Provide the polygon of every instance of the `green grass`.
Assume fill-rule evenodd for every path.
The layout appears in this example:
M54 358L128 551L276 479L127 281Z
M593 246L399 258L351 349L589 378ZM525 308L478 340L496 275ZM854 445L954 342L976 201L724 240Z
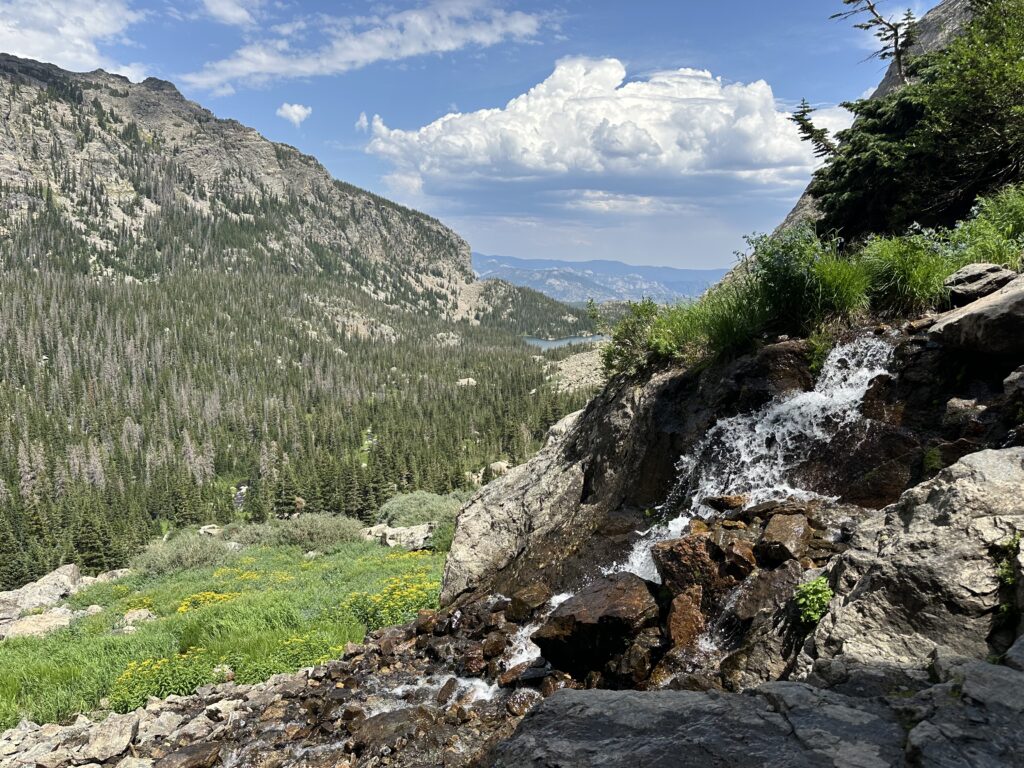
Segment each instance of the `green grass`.
M608 374L633 373L666 362L696 366L745 352L766 340L783 335L815 338L816 355L825 335L832 336L839 327L870 317L902 317L948 306L948 291L943 282L954 272L969 263L990 262L1020 271L1024 252L1024 186L1010 186L991 196L979 200L971 216L951 230L917 231L898 237L873 237L860 244L846 245L835 239L817 235L810 227L799 227L748 239L750 250L728 280L705 293L698 301L662 308L650 300L630 305L601 355Z
M214 667L224 662L234 670L238 682L256 682L278 672L292 671L336 654L346 641L361 641L367 628L347 606L356 595L377 607L378 614L394 620L413 618L416 608L436 605L443 555L388 550L371 543L345 543L328 555L308 561L297 547L258 547L245 550L225 564L156 575L138 573L113 584L96 584L67 601L74 608L100 604L104 612L75 622L71 627L43 638L14 639L0 643L0 731L26 717L37 722L61 722L95 709L106 696L121 710L142 704L148 694L187 693L199 682L215 682ZM113 635L112 630L128 609L145 606L159 617L130 635ZM234 597L191 610L178 611L184 601L205 591ZM124 675L130 664L166 659L161 677L137 673ZM417 584L417 589L408 600L394 584Z

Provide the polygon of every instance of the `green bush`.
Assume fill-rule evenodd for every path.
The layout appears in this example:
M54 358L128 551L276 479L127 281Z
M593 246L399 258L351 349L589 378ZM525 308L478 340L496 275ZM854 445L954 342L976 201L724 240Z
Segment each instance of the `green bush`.
M398 495L392 498L381 507L378 514L378 521L394 526L403 527L418 525L429 522L453 521L463 502L460 497L452 495L442 495L421 491Z
M303 514L294 518L283 520L276 520L265 523L242 525L224 533L245 546L295 546L305 551L331 552L343 544L360 540L360 531L364 526L359 521L349 517L318 514Z
M660 312L659 306L651 300L647 299L639 302L628 302L625 313L612 330L611 338L601 351L601 357L604 369L608 374L625 373L635 373L648 364L651 350L650 341L651 329Z
M912 235L898 238L875 238L868 242L861 255L870 277L870 291L872 304L877 310L901 313L917 312L930 308L944 305L948 299L948 291L943 282L957 268L944 254L940 243L927 235Z
M825 576L821 576L811 581L802 584L797 587L794 596L794 601L798 609L801 621L807 624L817 624L823 616L827 613L829 604L834 595Z
M971 217L959 224L949 235L950 257L959 266L969 263L995 263L1019 271L1022 266L1022 252L1024 248L1024 189L1020 186L1008 186L992 196L980 199Z
M134 570L150 575L163 575L191 569L227 565L234 560L235 554L229 550L225 543L219 539L188 531L164 541L156 542L150 545L132 561L131 566Z

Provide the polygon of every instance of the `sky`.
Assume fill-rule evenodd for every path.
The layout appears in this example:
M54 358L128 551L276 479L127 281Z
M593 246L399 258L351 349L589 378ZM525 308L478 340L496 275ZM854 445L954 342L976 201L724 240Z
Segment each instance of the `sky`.
M884 73L868 34L828 17L842 6L840 0L703 0L562 0L512 3L499 0L428 0L384 3L307 0L0 0L0 50L84 72L102 67L133 79L156 77L174 82L184 94L224 118L234 118L318 158L336 177L436 216L464 236L476 251L525 258L608 259L685 268L728 267L748 234L773 230L797 200L816 162L786 117L803 97L818 108L818 123L838 130L850 119L837 104L868 94ZM908 6L921 15L937 0L881 0L882 11L899 16Z

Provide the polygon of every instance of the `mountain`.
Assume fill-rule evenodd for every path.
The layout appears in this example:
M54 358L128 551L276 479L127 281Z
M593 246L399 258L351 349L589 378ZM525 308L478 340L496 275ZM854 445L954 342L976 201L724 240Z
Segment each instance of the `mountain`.
M668 267L638 266L607 260L596 260L580 262L540 259L524 259L501 256L491 256L473 252L471 265L480 278L499 278L513 284L532 288L562 302L581 304L591 299L597 302L635 300L646 298L665 303L697 297L727 273L725 269L680 269Z
M186 100L172 84L151 78L138 85L101 71L82 74L0 54L0 366L0 561L0 587L16 586L62 563L76 562L91 572L121 564L163 527L292 513L298 508L373 519L380 504L396 493L421 489L440 493L471 486L474 473L498 460L518 462L539 446L548 426L586 396L556 391L534 349L521 342L520 335L566 336L590 329L585 312L505 281L475 281L467 242L437 220L332 178L316 160Z

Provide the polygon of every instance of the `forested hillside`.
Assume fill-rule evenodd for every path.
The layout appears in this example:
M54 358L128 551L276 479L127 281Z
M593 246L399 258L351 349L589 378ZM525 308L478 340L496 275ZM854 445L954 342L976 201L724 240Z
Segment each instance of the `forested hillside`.
M116 566L166 526L317 511L372 518L381 503L397 492L420 489L442 492L469 485L467 475L498 459L521 461L538 443L548 424L580 405L582 395L556 394L545 380L542 358L515 337L521 334L566 335L588 328L584 314L527 290L503 284L473 284L467 244L437 221L335 180L314 160L188 102L169 84L151 79L138 86L106 73L72 74L48 66L0 55L0 399L0 408L8 416L0 433L0 589L24 582L70 560L94 570Z

